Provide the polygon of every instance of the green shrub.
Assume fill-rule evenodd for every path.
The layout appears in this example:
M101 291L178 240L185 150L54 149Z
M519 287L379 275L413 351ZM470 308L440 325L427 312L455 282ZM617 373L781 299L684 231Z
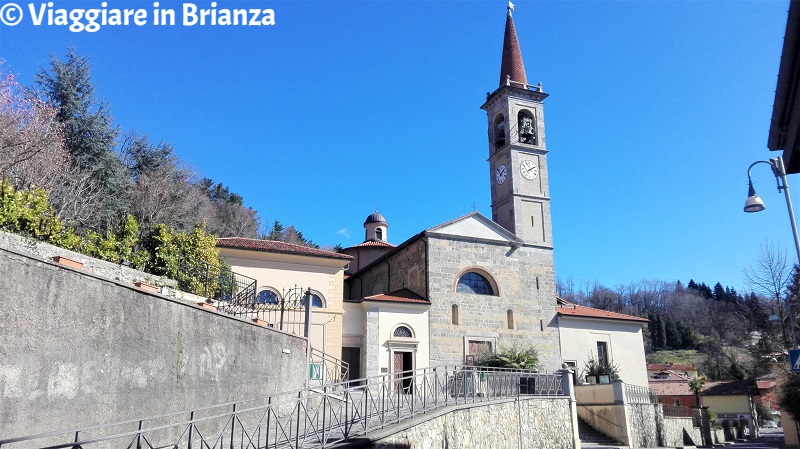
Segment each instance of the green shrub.
M534 370L539 368L539 356L538 352L534 347L515 345L514 346L502 348L496 353L486 352L488 353L479 354L476 363L481 366Z
M10 181L0 180L0 229L23 235L69 249L75 249L80 246L81 238L72 227L66 226L56 217L52 208L48 203L47 193L44 189L38 188L27 190L17 190Z

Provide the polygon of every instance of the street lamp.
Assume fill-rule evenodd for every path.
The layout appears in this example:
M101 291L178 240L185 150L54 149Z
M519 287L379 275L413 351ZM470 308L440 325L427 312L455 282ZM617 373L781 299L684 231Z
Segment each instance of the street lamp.
M798 239L798 233L789 192L789 187L787 181L785 168L782 157L768 159L757 161L751 164L748 169L748 196L745 203L744 212L758 212L763 211L766 207L761 199L756 193L752 182L751 171L754 166L761 163L766 163L770 166L776 178L777 186L779 192L784 191L792 231L799 264L800 264L800 239ZM786 301L787 311L789 315L792 343L793 347L797 347L797 339L795 329L795 322L791 307L790 297L787 296Z

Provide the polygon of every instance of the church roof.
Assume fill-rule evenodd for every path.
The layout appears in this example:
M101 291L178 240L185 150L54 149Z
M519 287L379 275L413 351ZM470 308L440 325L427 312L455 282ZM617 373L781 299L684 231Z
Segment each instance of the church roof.
M498 224L476 211L472 212L449 221L427 229L423 232L433 235L443 235L480 240L503 242L518 245L522 245L524 241Z
M398 302L425 304L428 304L431 302L414 293L407 289L403 289L387 294L381 294L364 297L364 301Z
M284 242L278 241L236 237L231 237L227 238L217 238L217 246L220 247L269 252L283 253L330 258L347 260L351 260L354 258L348 255Z
M616 320L640 322L649 322L648 319L594 308L573 304L559 298L559 305L556 310L559 315L566 316L589 318L611 319Z
M507 15L504 38L501 67L500 82L500 86L506 85L507 78L510 77L511 81L527 84L527 80L518 40L511 12L509 8Z
M367 217L364 223L366 226L366 224L375 223L386 223L388 224L385 218L382 214L377 211L375 211Z

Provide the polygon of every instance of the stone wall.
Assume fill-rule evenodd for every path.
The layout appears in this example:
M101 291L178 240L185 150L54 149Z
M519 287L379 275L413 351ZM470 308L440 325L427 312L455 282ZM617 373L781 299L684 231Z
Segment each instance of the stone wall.
M155 286L168 286L172 287L176 285L175 281L165 277L158 276L114 263L93 258L77 252L65 249L46 243L3 231L0 231L0 249L5 249L35 257L51 260L56 256L62 256L83 263L85 272L127 284L132 284L138 281L142 281Z
M47 260L0 249L0 428L0 438L126 420L250 398L265 397L275 393L303 388L305 376L305 340L199 307L189 302L144 292L115 277L100 277L91 260L84 270L69 269Z
M627 404L625 406L627 417L628 431L629 437L628 446L635 448L643 448L656 447L660 446L659 442L658 425L659 421L663 421L663 416L661 412L661 407L655 404Z
M693 426L692 418L674 417L665 417L663 420L662 429L663 447L696 446L702 446L701 430Z
M349 281L349 295L348 299L357 301L367 296L397 291L405 288L424 298L428 296L427 287L425 242L419 239L400 249L384 260Z
M540 448L557 449L574 449L578 445L573 439L573 423L570 410L570 400L566 398L531 398L500 403L474 405L458 409L432 418L426 415L416 422L409 422L409 427L386 436L375 433L373 441L364 446L379 449L399 448L418 449L445 448L498 449Z

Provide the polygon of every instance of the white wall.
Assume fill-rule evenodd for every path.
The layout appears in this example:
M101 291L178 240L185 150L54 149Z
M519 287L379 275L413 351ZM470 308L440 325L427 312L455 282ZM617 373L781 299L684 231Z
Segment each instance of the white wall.
M616 320L590 319L558 316L562 361L575 361L579 374L590 357L597 359L597 342L602 341L607 343L610 358L619 368L621 378L626 384L648 387L648 381L641 323Z
M369 302L370 307L380 306L378 341L365 343L379 346L378 356L381 372L392 372L391 360L392 346L395 341L399 344L416 342L415 369L425 368L429 366L429 341L428 318L428 305L413 305L398 303L385 303ZM413 339L406 340L392 336L392 332L398 325L405 325L411 328L414 334Z

